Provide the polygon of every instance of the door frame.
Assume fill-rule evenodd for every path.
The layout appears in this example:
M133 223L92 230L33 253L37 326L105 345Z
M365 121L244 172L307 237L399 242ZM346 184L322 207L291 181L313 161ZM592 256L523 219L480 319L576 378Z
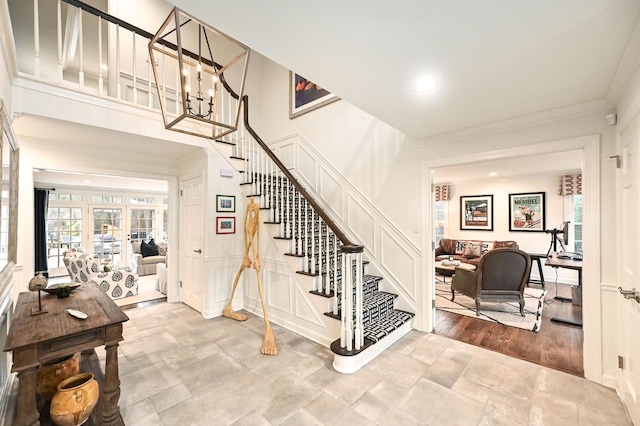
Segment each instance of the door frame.
M182 195L184 188L184 182L193 179L198 178L202 178L202 201L206 201L207 188L206 181L207 172L203 169L179 176L178 189L177 193L179 201L178 204L179 217L184 217L184 199ZM204 280L204 256L206 243L205 232L206 227L204 214L206 205L202 204L202 234L203 232L202 248L203 254L201 257L202 276ZM188 249L184 239L186 233L184 230L184 221L180 221L179 230L179 244L181 248ZM181 282L182 276L181 274L178 279L178 285L176 293L176 299L183 303L183 294ZM203 315L207 308L205 297L205 288L203 283L202 292L202 304L200 314ZM182 262L182 254L180 251L176 260L182 274L186 266Z
M585 262L583 266L583 312L589 312L589 315L583 315L583 331L584 335L583 354L585 378L598 383L603 382L602 355L602 337L601 278L600 197L600 135L597 134L522 146L423 161L421 166L422 206L421 210L422 228L426 231L422 234L421 249L423 257L421 294L418 299L422 322L415 327L431 333L435 325L434 284L434 249L435 233L433 227L433 204L432 189L434 169L451 166L475 163L484 161L513 158L565 151L582 150L582 157L583 225L583 251L585 258L597 260L592 262Z

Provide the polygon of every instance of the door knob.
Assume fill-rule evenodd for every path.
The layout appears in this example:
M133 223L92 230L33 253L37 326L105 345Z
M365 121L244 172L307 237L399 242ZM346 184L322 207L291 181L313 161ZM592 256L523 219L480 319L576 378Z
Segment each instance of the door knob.
M638 292L634 287L630 290L625 290L620 287L618 287L620 294L622 294L625 298L626 299L633 299L638 303L640 303L640 292Z
M202 253L202 250L200 249L196 249L198 250L192 250L197 253Z

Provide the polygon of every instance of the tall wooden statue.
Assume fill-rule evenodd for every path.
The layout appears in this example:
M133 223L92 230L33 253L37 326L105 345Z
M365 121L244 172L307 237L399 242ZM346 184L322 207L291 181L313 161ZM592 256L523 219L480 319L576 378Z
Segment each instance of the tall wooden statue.
M258 290L261 300L265 326L265 335L261 353L268 355L277 355L277 347L274 335L269 323L262 285L260 271L261 265L259 247L259 205L251 198L246 210L243 231L244 229L245 255L241 266L235 278L231 294L228 302L223 311L222 315L239 321L246 321L247 315L232 311L232 301L241 275L244 270L250 268L252 263L257 275ZM253 256L253 263L249 256L250 251Z

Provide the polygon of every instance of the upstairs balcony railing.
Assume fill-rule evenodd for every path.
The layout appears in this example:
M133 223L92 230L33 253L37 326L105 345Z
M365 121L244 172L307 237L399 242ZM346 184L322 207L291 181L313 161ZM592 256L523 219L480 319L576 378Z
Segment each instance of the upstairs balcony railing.
M80 1L72 0L33 0L33 8L26 7L32 2L19 2L20 6L11 10L19 73L52 84L60 85L69 89L137 105L142 108L160 111L160 101L149 57L148 46L153 34L128 23ZM291 254L305 259L302 273L317 277L314 291L332 298L333 313L341 318L340 346L348 351L361 349L364 344L362 315L363 281L362 262L363 246L353 241L331 217L322 206L304 187L290 170L284 165L251 127L248 120L248 96L241 98L225 84L225 93L218 106L221 113L234 111L243 101L243 117L236 132L226 135L222 143L233 146L232 158L243 159L243 184L249 185L251 194L259 197L261 206L271 212L272 222L279 225L281 238L290 240ZM179 70L167 70L161 74L165 106L178 112L182 88Z

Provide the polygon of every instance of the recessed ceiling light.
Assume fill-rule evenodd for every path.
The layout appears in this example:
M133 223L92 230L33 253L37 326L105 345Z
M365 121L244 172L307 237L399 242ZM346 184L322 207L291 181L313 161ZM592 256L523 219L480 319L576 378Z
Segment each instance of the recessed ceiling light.
M438 82L434 79L430 77L424 77L415 82L414 89L416 92L423 93L429 92L435 90L438 86Z
M489 176L494 177L498 175L498 173L496 172L491 172L490 171Z
M86 178L83 182L86 184L92 183L91 182L91 180L87 179Z

